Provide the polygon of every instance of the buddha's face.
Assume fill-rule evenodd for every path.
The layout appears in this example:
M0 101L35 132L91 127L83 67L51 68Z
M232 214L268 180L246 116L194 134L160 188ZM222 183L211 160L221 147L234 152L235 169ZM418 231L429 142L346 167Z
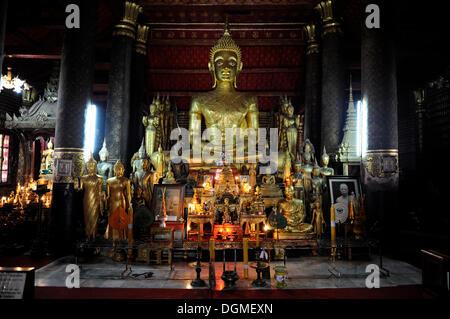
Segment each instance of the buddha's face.
M289 107L287 109L288 116L292 117L294 113L294 109L290 104Z
M120 166L115 166L114 168L114 172L116 177L122 177L124 173L124 169L123 165L118 165Z
M140 148L138 152L139 159L142 159L140 160L144 159L146 154L145 153L145 149L141 148Z
M301 171L301 165L302 164L299 163L295 164L295 171L298 173L302 172Z
M107 159L107 155L105 153L101 152L99 154L100 160L101 162L105 162Z
M97 164L94 162L87 162L86 167L88 174L89 175L95 175L97 171Z
M150 115L154 115L156 110L156 106L157 108L156 104L153 104L153 102L150 106Z
M237 55L233 52L229 51L218 51L214 56L213 65L214 71L214 75L217 81L222 82L233 82L235 79L239 70Z
M328 166L329 162L329 156L323 156L322 158L322 162L325 167Z

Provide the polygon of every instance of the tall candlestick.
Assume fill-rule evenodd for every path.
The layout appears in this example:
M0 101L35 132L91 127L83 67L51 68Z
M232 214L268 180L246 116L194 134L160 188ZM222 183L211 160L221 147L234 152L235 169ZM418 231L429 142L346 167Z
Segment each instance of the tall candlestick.
M260 246L259 239L259 233L260 227L259 223L257 223L256 228L256 247L259 247Z
M210 261L213 262L215 261L215 241L213 237L211 237L209 241L210 258Z
M244 238L243 241L243 255L244 273L244 278L247 279L248 279L248 238Z

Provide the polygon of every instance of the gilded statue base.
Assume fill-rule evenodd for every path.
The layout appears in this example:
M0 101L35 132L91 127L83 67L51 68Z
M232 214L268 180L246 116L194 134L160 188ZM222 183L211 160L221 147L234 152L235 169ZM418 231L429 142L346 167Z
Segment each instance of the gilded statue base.
M297 239L312 239L316 238L316 235L313 233L290 232L280 231L274 231L273 238L274 236L274 239L284 240Z

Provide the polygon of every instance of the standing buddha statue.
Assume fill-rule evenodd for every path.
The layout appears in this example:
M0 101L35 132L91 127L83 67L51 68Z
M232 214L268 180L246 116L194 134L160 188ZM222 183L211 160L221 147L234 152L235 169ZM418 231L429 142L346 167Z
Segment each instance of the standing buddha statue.
M142 121L145 128L145 147L146 153L150 156L154 153L155 148L157 133L161 125L160 126L159 118L156 114L157 106L154 98L153 101L150 105L149 110L150 111L148 116L143 116Z
M162 153L162 149L161 144L158 148L158 151L153 153L151 156L151 162L156 171L158 175L158 179L163 177L164 176L165 168L165 156L163 152Z
M212 48L210 52L210 59L208 67L213 79L213 90L203 93L197 95L192 98L189 116L189 131L192 142L194 136L200 132L202 117L204 120L207 128L217 128L220 132L222 136L222 145L224 144L226 128L241 128L243 129L252 128L256 130L256 134L259 127L259 114L257 97L243 92L236 91L237 85L237 77L243 66L240 49L232 38L228 27L228 23L226 23L223 35Z
M123 238L127 238L127 233L125 230L115 229L111 226L111 217L116 213L119 208L125 211L129 217L132 213L130 183L129 179L123 177L124 171L124 166L119 159L114 166L114 172L115 176L107 180L106 194L106 198L108 207L108 219L109 221L105 236L105 238L109 239L118 240ZM128 224L128 221L125 222Z
M294 165L295 172L291 177L291 184L293 185L295 192L295 198L303 200L304 203L305 201L305 193L309 190L308 183L307 174L303 171L302 167L302 163L301 160L297 159Z
M54 172L53 171L54 165L54 153L53 144L51 140L52 139L50 139L47 145L48 148L41 153L43 154L41 168L41 172L45 170L46 170L50 173Z
M102 188L104 180L101 176L97 175L97 164L91 155L89 160L86 164L87 175L82 176L79 181L79 185L75 184L77 189L84 191L83 203L84 221L86 238L94 240L97 232L97 227L99 214L103 214L103 195Z

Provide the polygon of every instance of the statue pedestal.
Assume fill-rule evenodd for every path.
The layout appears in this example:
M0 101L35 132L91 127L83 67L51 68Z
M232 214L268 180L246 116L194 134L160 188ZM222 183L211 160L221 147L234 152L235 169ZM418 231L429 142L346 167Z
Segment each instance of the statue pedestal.
M313 233L292 232L276 231L275 230L273 235L275 240L276 239L284 240L287 239L311 239L315 238L315 234Z

